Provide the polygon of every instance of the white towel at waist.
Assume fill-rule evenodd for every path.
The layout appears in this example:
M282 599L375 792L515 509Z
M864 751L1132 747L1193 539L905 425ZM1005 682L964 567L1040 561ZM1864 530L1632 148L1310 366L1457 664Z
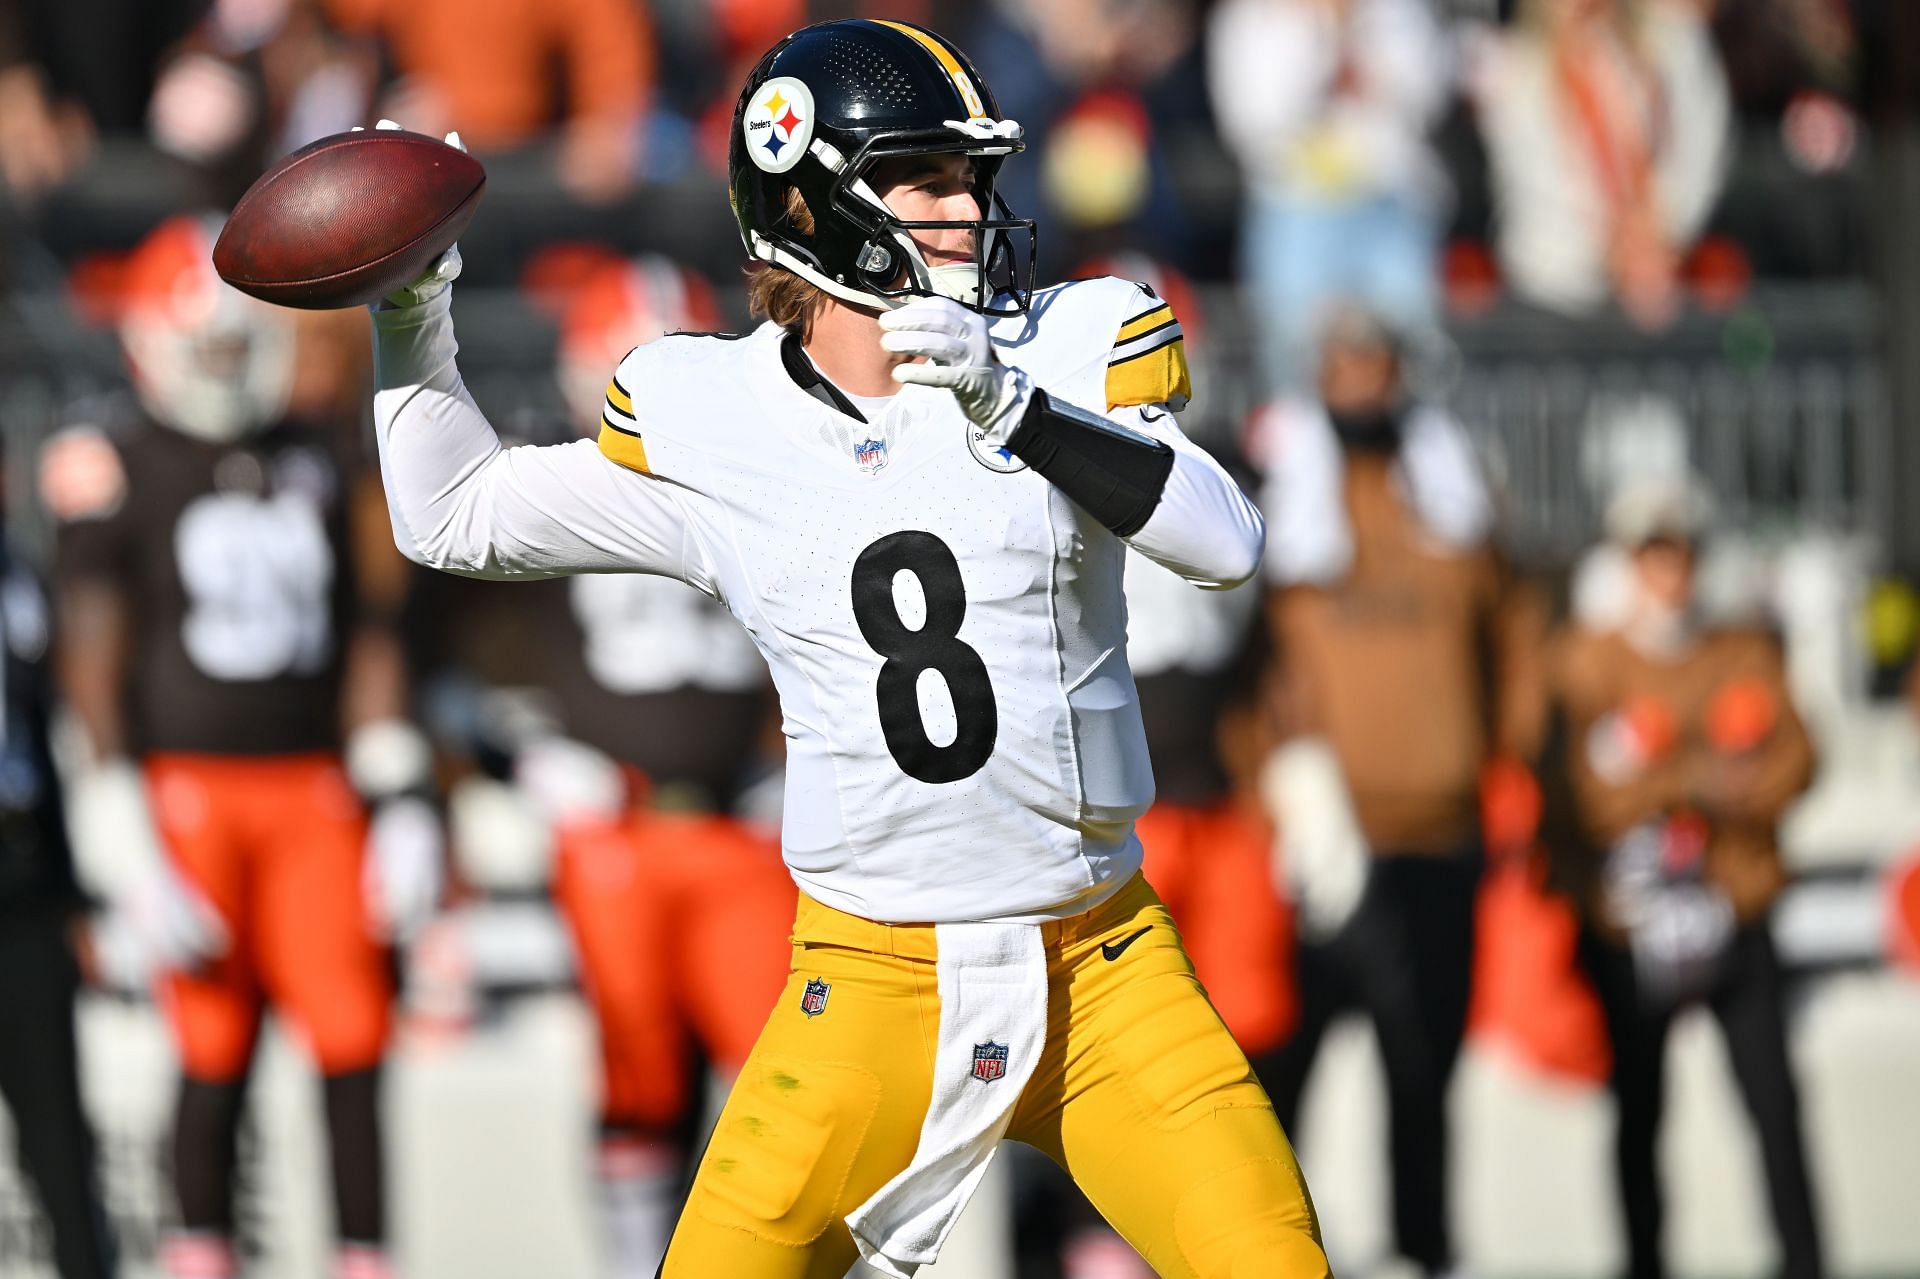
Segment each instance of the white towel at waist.
M1039 924L955 923L936 925L936 967L940 1012L931 1098L911 1163L848 1217L848 1225L865 1262L882 1275L911 1279L918 1267L933 1262L989 1164L1045 1044L1048 1002L1047 964Z

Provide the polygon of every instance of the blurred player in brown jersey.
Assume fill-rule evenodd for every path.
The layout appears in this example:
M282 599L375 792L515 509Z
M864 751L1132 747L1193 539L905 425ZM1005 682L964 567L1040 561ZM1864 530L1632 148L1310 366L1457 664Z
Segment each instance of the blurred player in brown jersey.
M386 950L430 913L439 890L440 839L424 739L402 719L406 690L398 640L389 627L400 579L375 506L363 539L348 427L297 414L328 390L297 375L325 361L297 337L292 315L247 299L216 278L208 258L217 220L189 217L162 224L129 260L121 332L144 420L57 435L42 455L42 490L58 524L58 657L65 694L90 740L92 760L74 784L75 842L82 869L116 908L99 950L103 968L129 982L153 974L180 1051L183 1074L172 1145L183 1231L163 1251L169 1273L208 1279L235 1273L232 1196L235 1147L244 1089L265 1007L271 1002L322 1073L337 1211L337 1279L374 1279L388 1274L378 1090L392 995Z
M598 1023L602 1068L598 1173L609 1274L621 1279L652 1279L680 1204L694 1046L722 1077L738 1073L786 979L796 890L780 859L776 818L751 826L734 815L757 759L764 756L774 709L765 664L727 612L678 581L625 573L503 586L436 577L428 587L446 622L457 612L452 658L488 684L533 686L549 725L516 745L515 783L554 832L553 893L574 938L584 988ZM636 345L672 331L716 328L719 315L707 283L663 258L604 261L565 291L557 379L569 416L554 440L598 431L608 369Z

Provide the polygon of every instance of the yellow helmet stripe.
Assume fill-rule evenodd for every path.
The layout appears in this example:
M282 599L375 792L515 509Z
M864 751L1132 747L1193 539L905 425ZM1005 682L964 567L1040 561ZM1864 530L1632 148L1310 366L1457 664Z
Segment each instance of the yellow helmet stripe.
M631 417L633 410L631 398L615 379L609 383L606 395L609 402L616 408Z
M893 20L873 19L879 24L899 31L916 41L934 56L959 89L973 119L987 119L979 94L966 71L951 51L940 41L928 33L910 25Z

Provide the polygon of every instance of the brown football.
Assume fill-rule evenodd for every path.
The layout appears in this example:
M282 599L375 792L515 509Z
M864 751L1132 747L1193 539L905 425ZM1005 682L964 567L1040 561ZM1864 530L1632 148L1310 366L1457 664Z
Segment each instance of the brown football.
M458 237L472 219L485 184L485 171L473 157L435 138L407 131L366 129L322 138L284 157L255 182L232 210L213 250L213 263L221 277L243 292L272 303L306 309L346 308L369 303L417 279Z

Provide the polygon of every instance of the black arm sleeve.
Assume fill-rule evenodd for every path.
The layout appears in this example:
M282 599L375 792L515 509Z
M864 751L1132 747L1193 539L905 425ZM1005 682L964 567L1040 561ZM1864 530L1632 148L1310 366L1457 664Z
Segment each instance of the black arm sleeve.
M1154 513L1174 464L1175 454L1169 445L1071 406L1054 403L1044 391L1036 390L1020 423L1007 441L1007 448L1114 533L1124 538L1138 531Z

